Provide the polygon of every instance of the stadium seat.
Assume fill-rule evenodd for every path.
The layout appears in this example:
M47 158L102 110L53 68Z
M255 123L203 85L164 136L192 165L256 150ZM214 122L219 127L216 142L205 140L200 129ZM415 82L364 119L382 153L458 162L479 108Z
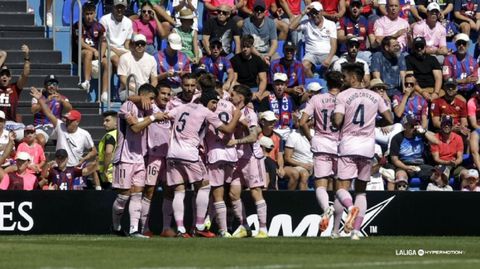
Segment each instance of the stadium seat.
M283 48L285 41L283 40L278 40L278 44L276 52L277 52L277 53L280 57L284 57Z

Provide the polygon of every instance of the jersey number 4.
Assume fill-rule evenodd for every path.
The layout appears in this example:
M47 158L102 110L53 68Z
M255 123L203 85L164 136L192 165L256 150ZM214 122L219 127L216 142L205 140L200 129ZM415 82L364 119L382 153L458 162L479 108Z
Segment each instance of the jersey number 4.
M361 126L359 127L363 127L365 122L364 119L364 104L360 104L357 108L354 115L352 122L353 124L357 124Z

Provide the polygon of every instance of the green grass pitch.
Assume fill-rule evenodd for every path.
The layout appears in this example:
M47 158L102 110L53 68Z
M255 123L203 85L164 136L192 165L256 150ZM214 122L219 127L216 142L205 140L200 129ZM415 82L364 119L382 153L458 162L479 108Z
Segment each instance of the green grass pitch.
M122 238L111 236L51 235L49 236L0 236L0 269L13 268L65 269L86 268L118 269L127 268L177 268L184 269L217 268L239 269L254 268L279 269L300 268L430 268L441 269L480 268L480 237L375 237L363 238L359 241L352 241L348 238L335 239L323 238L312 238L224 239L220 238L210 239L196 238L188 239L155 237L150 239ZM454 252L433 253L438 250Z

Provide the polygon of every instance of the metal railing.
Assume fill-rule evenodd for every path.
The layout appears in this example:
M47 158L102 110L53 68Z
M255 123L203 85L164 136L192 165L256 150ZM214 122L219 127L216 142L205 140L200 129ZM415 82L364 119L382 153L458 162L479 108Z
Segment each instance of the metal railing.
M111 50L110 46L111 44L109 39L110 37L110 32L107 28L106 32L105 41L107 44L106 53L107 69L107 73L109 76L107 82L107 91L108 95L107 104L107 110L110 110L111 106L111 78L112 64L110 59L111 55ZM105 71L100 68L99 76L99 83L98 92L99 92L98 97L100 104L101 102L101 86L100 81L103 76L103 72ZM102 55L100 55L100 59L102 59ZM100 64L99 68L101 65L101 63Z
M73 36L73 29L74 21L73 23L74 15L73 17L75 4L79 5L78 6L79 11L78 30L78 41L77 39L78 44L77 49L78 49L77 62L77 71L79 82L77 83L81 83L82 67L81 49L82 49L83 18L83 16L82 5L81 0L75 0L77 1L72 1L71 7L70 12L71 10L70 27L70 36ZM70 56L71 59L73 59L73 51L71 51ZM55 3L53 3L54 7Z
M51 10L52 16L52 28L51 26L52 33L53 45L53 49L56 50L56 28L55 30L56 24L56 19L55 21L56 15L56 7L55 1L52 1L52 12ZM45 4L44 5L44 9L46 9ZM47 15L44 12L45 16Z

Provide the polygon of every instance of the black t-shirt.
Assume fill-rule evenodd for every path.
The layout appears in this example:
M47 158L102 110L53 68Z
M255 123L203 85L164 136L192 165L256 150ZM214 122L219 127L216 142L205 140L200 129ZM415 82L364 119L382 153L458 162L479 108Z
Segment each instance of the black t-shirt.
M236 25L236 23L230 18L225 25L220 24L215 18L209 18L205 23L203 27L203 35L207 35L210 37L209 40L217 39L222 42L222 46L224 50L227 54L231 52L231 45L233 40L233 36L241 36L240 29Z
M431 55L426 55L424 60L420 60L412 54L405 57L406 63L406 71L413 71L414 75L418 82L421 88L431 87L435 87L435 81L433 73L433 70L442 70L441 65L435 57Z
M263 72L268 72L268 67L264 61L258 56L252 54L250 59L243 58L241 54L236 54L231 60L231 62L233 69L238 75L237 81L241 84L245 84L251 88L258 87L257 79L258 73Z

